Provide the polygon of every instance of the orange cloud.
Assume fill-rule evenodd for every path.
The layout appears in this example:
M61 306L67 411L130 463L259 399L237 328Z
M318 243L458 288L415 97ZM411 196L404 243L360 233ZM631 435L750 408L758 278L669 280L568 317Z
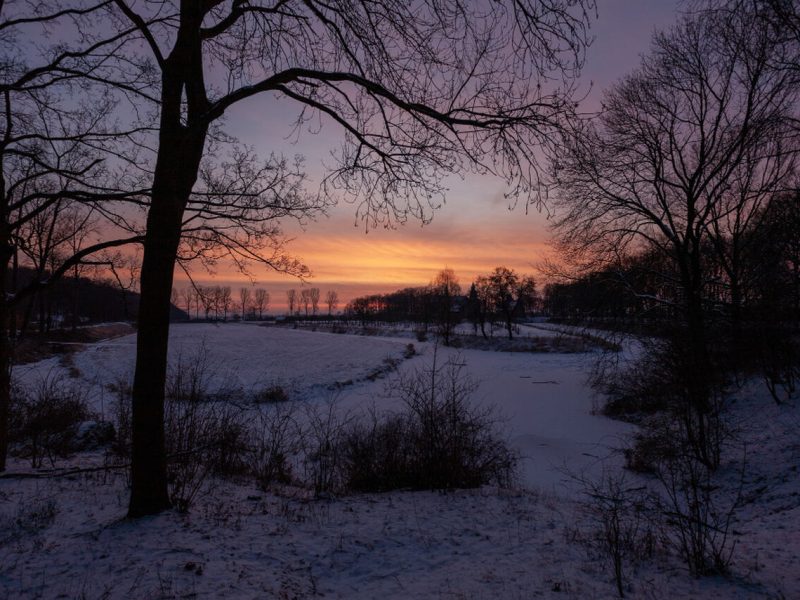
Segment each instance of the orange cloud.
M388 292L404 287L423 285L431 281L438 271L446 267L453 269L465 288L476 276L501 265L515 269L519 272L536 274L536 267L549 253L545 218L537 213L527 214L522 210L510 211L489 200L482 204L473 202L450 202L436 216L433 223L424 227L412 224L388 230L381 229L367 232L353 225L353 207L347 204L336 208L330 218L309 224L304 231L298 229L287 231L294 239L287 249L311 268L313 276L307 285L338 290L342 304L356 296L369 293ZM271 290L273 311L285 305L285 289L301 287L301 283L291 278L263 269L254 271L257 284ZM249 278L221 265L214 281L237 287L250 284ZM196 273L199 280L206 279L201 273Z

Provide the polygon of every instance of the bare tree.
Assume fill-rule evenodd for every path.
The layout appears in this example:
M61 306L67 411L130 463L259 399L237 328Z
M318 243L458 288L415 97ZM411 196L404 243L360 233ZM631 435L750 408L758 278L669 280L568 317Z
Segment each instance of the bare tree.
M223 312L223 320L226 321L228 313L231 308L232 304L232 292L230 286L224 286L220 288L219 293L220 306Z
M250 306L251 298L252 293L250 288L242 287L239 291L240 304L241 308L241 319L246 320L247 310Z
M800 50L800 7L795 0L696 0L693 7L701 13L708 11L723 12L738 16L756 24L757 28L768 31L772 41L784 47L788 51L773 55L770 66L772 69L793 71L796 77L800 71L800 63L796 58Z
M181 295L180 290L174 287L173 286L170 297L170 301L171 305L177 307L179 302L180 302Z
M309 312L312 300L312 296L310 288L305 288L300 291L299 301L299 305L303 307L304 315L306 318L309 316Z
M116 151L120 142L129 138L131 131L111 130L114 102L99 81L109 74L102 57L114 52L130 30L101 35L77 24L103 17L109 3L88 0L73 8L60 2L36 3L0 3L0 471L5 469L8 441L10 375L19 310L28 304L33 296L85 263L100 262L99 252L143 239L119 217L118 204L142 191L133 178L123 178L108 162L124 163L125 158ZM29 234L34 228L42 235L34 244L46 253L37 255L37 276L23 283L16 275L30 257L25 251L33 248ZM103 220L102 236L83 237L84 218ZM59 219L70 211L82 217L68 221ZM119 76L116 81L122 86L132 83ZM72 237L65 233L73 226Z
M87 238L93 233L92 209L73 202L61 201L46 205L37 203L35 207L25 207L28 209L35 208L36 212L18 224L16 232L16 258L19 263L33 268L36 279L43 280L60 265L64 256L72 256L84 246ZM30 297L30 303L21 327L21 332L25 333L34 303L38 303L39 313L38 319L40 334L50 329L50 291L46 289ZM79 319L77 298L78 280L87 267L89 263L76 262L70 269L74 285L71 312L71 325L73 330L77 327Z
M535 294L535 286L533 278L529 276L520 276L512 269L504 267L496 267L493 272L484 277L479 277L476 283L476 292L479 299L483 299L485 310L493 312L501 317L505 326L509 339L513 339L514 320L518 317L524 317L530 305ZM480 325L483 327L483 320Z
M288 314L293 315L298 305L299 298L296 289L290 289L286 291L287 299Z
M198 320L200 317L200 311L201 307L204 307L203 292L202 287L192 284L191 288L194 293L195 315Z
M206 321L209 321L211 312L215 307L215 303L216 295L215 288L209 286L199 287L198 289L203 307Z
M471 288L470 295L473 303L472 308L474 312L473 317L480 327L483 337L488 338L486 331L486 325L489 324L489 332L493 337L494 323L494 305L492 300L491 285L488 276L481 275L477 277L474 283L474 294Z
M446 346L450 346L450 339L458 320L454 312L457 306L456 299L462 292L456 276L452 269L446 268L439 272L431 283L430 288L432 299L435 305L436 323L438 333L442 336L443 342Z
M82 250L87 244L89 239L99 234L97 227L98 223L98 216L94 210L75 203L58 219L61 230L68 232L64 236L64 243L67 255L73 256ZM76 262L71 269L71 274L73 282L71 314L71 325L74 332L80 322L80 289L79 282L81 275L85 272L85 268L93 266Z
M187 320L191 320L191 309L193 302L195 298L195 291L192 285L187 285L189 286L183 288L182 293L182 297L185 303L187 316Z
M311 303L312 313L315 317L317 315L319 307L320 293L320 288L311 288L308 290L309 294L309 298Z
M208 298L208 302L210 309L209 313L213 311L214 319L218 321L221 308L220 304L221 298L221 286L215 285L217 286L209 286L204 289Z
M678 305L683 326L677 333L689 405L693 415L688 434L705 464L715 464L706 422L711 412L711 377L713 372L709 341L708 309L718 300L735 309L740 304L739 283L743 232L757 226L764 203L787 184L795 167L797 147L792 122L798 103L796 76L789 70L772 66L787 61L785 46L774 39L771 25L748 14L721 10L711 10L686 17L668 32L656 35L650 54L643 59L641 67L608 91L597 122L584 125L567 145L554 167L562 190L558 201L562 212L556 226L564 247L573 257L588 256L595 266L600 258L611 264L627 253L657 252L672 265ZM728 275L717 279L716 271Z
M334 290L328 290L325 297L325 303L328 309L328 316L332 316L334 310L337 308L339 300L338 293Z
M263 319L263 313L268 307L270 298L269 294L266 289L261 288L255 289L255 308L257 311L259 320Z
M403 221L410 216L425 219L443 197L442 175L469 170L500 175L509 185L512 194L527 200L538 198L538 150L555 138L550 135L573 110L571 78L582 63L592 0L521 0L478 4L461 0L423 0L412 5L399 0L341 5L316 1L148 2L134 6L123 0L114 0L114 15L119 28L135 27L151 56L140 59L133 43L120 66L127 70L142 64L142 74L156 73L161 85L143 94L156 102L160 112L158 150L155 160L142 271L137 363L133 395L133 468L130 516L157 512L168 506L162 425L168 322L166 306L182 235L192 223L185 213L196 198L200 215L215 214L220 203L194 194L207 144L218 140L211 127L237 103L262 93L274 94L299 106L298 126L317 116L342 127L346 137L337 167L323 182L324 195L348 194L359 202L358 215L368 223ZM275 235L263 238L274 252L266 257L253 251L252 245L223 237L234 230L217 227L223 238L196 233L191 236L199 244L223 239L235 248L234 259L260 259L280 270L303 274L300 264L286 261ZM264 215L306 215L313 206L300 201L291 212L284 201L264 201ZM214 184L215 170L208 170L200 182L220 194L228 187ZM236 190L252 203L263 197L243 184ZM206 82L206 71L223 87L214 90ZM287 172L287 164L278 162L269 172ZM238 223L256 223L243 217Z

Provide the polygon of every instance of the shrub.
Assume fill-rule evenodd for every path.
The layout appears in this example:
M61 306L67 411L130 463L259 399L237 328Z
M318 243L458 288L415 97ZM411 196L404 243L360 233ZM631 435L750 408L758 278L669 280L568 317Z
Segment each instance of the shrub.
M400 376L391 386L405 407L401 413L379 417L373 412L368 422L354 422L343 438L344 477L348 488L359 491L382 491L399 488L430 489L470 488L488 484L509 485L515 476L517 457L498 433L493 409L474 408L469 399L476 385L463 372L465 365L459 357L438 366L435 354L433 364L408 376Z
M113 395L113 399L111 403L111 410L115 431L115 436L110 447L111 452L118 457L125 459L129 459L131 455L132 417L131 397L132 389L130 384L126 379L120 378L114 383L109 385L108 389Z
M800 340L796 333L788 331L783 327L772 325L761 324L756 333L750 336L755 339L753 351L767 388L775 401L780 404L789 401L796 396L800 383Z
M295 417L294 405L281 403L259 413L252 431L252 436L248 456L249 471L254 476L259 487L265 490L273 483L290 483L293 475L291 458L300 452L302 443L302 433Z
M281 385L272 385L257 392L254 397L254 402L258 404L269 404L287 402L289 399L288 395Z
M25 536L37 535L41 533L53 524L59 512L59 506L54 498L35 498L26 498L18 504L16 511L12 513L0 514L0 546L6 547L14 542L18 542Z
M304 437L304 464L306 477L317 495L328 494L344 490L342 445L346 431L351 423L351 416L338 410L337 396L333 395L322 405L307 405L305 418L307 425Z
M35 500L19 507L15 521L15 524L19 530L28 533L35 533L43 530L52 525L59 511L58 505L54 499L50 498L49 499Z
M639 430L632 436L631 445L623 451L627 468L634 472L654 474L660 461L673 459L679 451L680 439L680 427L671 415L660 414L649 416L641 422Z
M668 451L673 443L663 435L666 430L672 436L676 430L681 441L695 456L713 470L720 464L723 443L729 434L724 418L728 388L726 374L713 360L707 372L699 373L685 350L685 343L677 336L666 339L640 341L643 347L639 357L624 367L618 358L607 356L596 364L591 380L594 388L605 394L606 402L603 414L644 422L642 435L638 436L637 445L643 445L642 457L661 447ZM658 415L656 427L647 426L654 421L648 415Z
M202 359L190 364L183 361L177 363L187 370L181 372L176 366L170 371L171 390L165 399L164 427L170 501L180 510L187 511L210 474L227 475L247 472L246 451L248 447L248 430L243 413L240 408L226 400L205 400L210 397L207 386L211 379L206 370L208 362ZM120 381L110 387L115 396L112 406L117 434L111 448L116 455L126 459L130 459L131 437L131 387L126 381Z
M165 403L165 438L168 461L168 477L170 500L178 510L188 510L209 474L226 475L245 472L246 464L244 457L247 446L247 431L240 409L226 402L190 402L170 400Z
M631 487L626 480L624 474L617 476L604 473L601 479L596 482L583 479L579 480L583 487L583 492L586 497L583 507L591 522L591 531L584 541L607 565L612 572L619 597L624 597L630 569L646 558L652 557L655 551L657 537L650 522L653 515L651 499L643 487Z
M734 516L741 503L741 490L730 490L719 485L716 480L715 467L699 458L693 443L688 437L686 426L683 422L668 415L648 419L634 439L633 447L625 452L629 468L654 474L661 492L655 509L667 540L677 551L693 575L722 574L727 572L735 546L729 533ZM745 473L743 461L741 476Z
M58 458L66 458L75 450L80 424L89 417L84 391L73 385L67 385L60 379L48 376L31 389L17 387L12 391L11 424L12 441L16 454L30 459L32 468L40 468L46 458L53 466Z
M216 373L206 344L202 340L200 344L191 355L187 356L181 350L177 355L175 360L171 362L168 369L165 387L165 398L169 400L187 401L192 402L206 399L210 388L210 384Z
M636 421L645 416L668 410L670 406L680 394L680 383L675 379L670 359L665 360L668 349L663 342L657 340L644 344L646 348L640 357L628 363L620 353L607 351L600 354L590 377L590 385L604 395L604 402L600 412L610 417Z
M664 492L660 508L668 539L685 561L690 572L695 576L727 573L736 545L730 534L730 528L737 510L741 504L741 483L738 491L734 494L716 484L712 470L689 451L684 451L671 458L660 462L656 471L656 476ZM741 474L744 479L744 460Z
M366 492L377 492L414 487L416 476L412 467L411 452L412 442L407 436L411 427L407 415L390 415L381 419L372 411L370 421L360 421L353 424L344 437L343 444L345 479L347 487L352 490Z

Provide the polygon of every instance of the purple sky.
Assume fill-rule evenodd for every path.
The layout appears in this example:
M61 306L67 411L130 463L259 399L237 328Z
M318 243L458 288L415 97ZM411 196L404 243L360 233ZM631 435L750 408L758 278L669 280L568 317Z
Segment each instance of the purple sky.
M546 214L531 209L526 215L523 206L510 211L503 199L504 183L489 177L471 176L465 179L453 178L448 182L447 204L436 213L433 223L424 227L414 222L394 230L379 229L365 233L363 226L355 224L355 207L343 201L327 217L309 224L304 231L292 226L288 231L295 239L289 249L305 261L315 274L309 284L324 289L336 289L345 300L355 295L376 291L389 291L403 286L426 284L442 267L452 267L465 285L477 274L503 264L522 272L536 273L535 266L546 256L548 235ZM591 25L595 40L589 51L582 78L582 91L587 95L582 107L586 111L597 110L604 89L638 65L640 55L647 52L653 30L666 28L676 20L682 0L598 0L598 19ZM227 116L226 130L265 155L273 151L287 155L304 154L312 190L319 182L323 164L340 141L341 131L328 123L316 134L303 131L293 136L291 127L296 107L290 102L259 96L239 106ZM273 310L280 310L285 301L285 289L301 286L298 281L264 271L257 271L258 284L271 290ZM246 284L246 278L220 268L214 280L238 287ZM205 281L209 277L198 270L195 278Z

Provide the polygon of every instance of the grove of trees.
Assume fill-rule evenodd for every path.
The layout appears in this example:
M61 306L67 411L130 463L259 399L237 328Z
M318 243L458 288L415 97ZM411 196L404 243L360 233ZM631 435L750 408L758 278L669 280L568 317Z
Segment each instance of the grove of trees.
M136 173L116 169L113 162L120 140L127 140L137 133L138 125L114 126L115 99L102 80L103 60L120 46L120 35L94 37L84 29L71 27L77 19L89 22L105 11L104 3L86 3L73 7L53 3L46 5L0 3L0 169L0 471L5 469L8 441L11 371L16 340L22 322L30 319L33 296L67 274L72 276L75 291L86 265L113 267L120 258L111 250L143 239L140 233L126 226L124 215L136 204L143 188ZM47 32L58 30L74 31L68 44ZM44 295L37 296L39 323L44 322ZM21 266L34 270L35 277L20 277Z
M515 323L536 313L540 308L534 280L531 276L517 274L514 270L506 267L498 267L490 273L478 276L465 296L453 270L446 268L439 272L428 286L402 289L392 293L358 297L348 303L344 311L345 316L365 324L369 322L405 322L419 325L425 332L429 327L433 328L444 344L449 345L456 326L465 320L473 323L476 335L479 328L485 339L494 334L495 324L499 323L512 340Z
M231 286L207 285L207 286L191 283L178 292L176 305L182 302L188 319L191 320L193 314L195 319L216 319L227 320L229 310L235 318L243 320L254 319L261 320L269 306L270 295L266 289L245 287L240 288L238 292L238 298L234 298Z
M576 121L572 132L567 133L551 169L559 188L555 229L560 248L573 265L576 282L548 289L548 303L559 310L583 310L591 295L605 297L605 310L627 318L648 313L659 316L667 343L660 348L662 364L673 364L670 379L681 391L676 399L684 433L697 459L712 470L719 464L719 406L729 374L761 360L758 349L778 346L797 363L797 314L791 306L796 295L797 175L800 40L786 31L787 24L773 10L785 3L739 2L708 4L682 17L671 29L657 34L640 67L606 92L602 112L590 120Z

